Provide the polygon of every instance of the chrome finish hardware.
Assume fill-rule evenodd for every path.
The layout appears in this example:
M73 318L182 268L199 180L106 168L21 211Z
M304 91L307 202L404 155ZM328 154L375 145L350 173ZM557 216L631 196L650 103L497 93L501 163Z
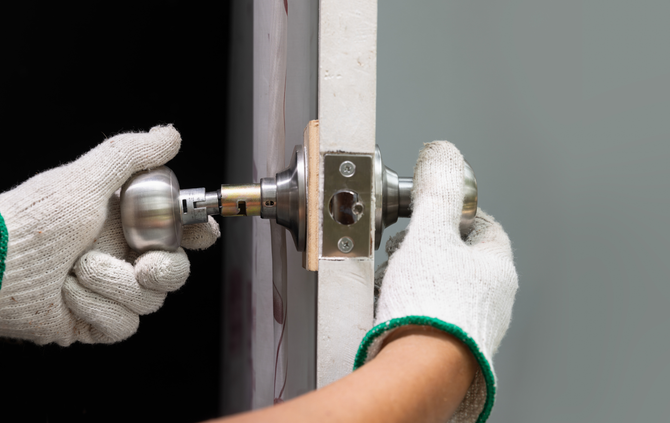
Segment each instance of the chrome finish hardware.
M371 218L365 211L371 210L372 202L372 157L368 155L336 154L326 154L324 158L323 217L322 257L368 257L372 254L370 230ZM346 171L342 173L343 167Z
M261 181L261 218L267 219L276 218L277 212L277 187L275 178L263 178Z
M338 244L338 248L341 252L346 254L350 252L353 248L354 247L354 243L352 239L346 236L339 239Z
M292 157L288 168L276 174L277 210L276 219L277 223L287 228L292 235L297 251L304 251L306 242L306 181L304 147L299 145L294 148Z
M342 176L349 177L353 176L355 173L356 168L355 164L350 161L346 160L340 164L339 170L342 175Z
M397 173L384 165L379 147L377 145L375 155L375 193L376 197L375 222L375 250L379 249L384 229L396 222L399 217L411 217L411 193L414 180L410 177L398 177ZM464 191L463 206L459 228L463 238L467 237L472 229L477 210L478 196L476 179L471 166L466 160L464 168Z
M179 185L175 174L165 165L152 170L140 172L134 175L123 187L121 193L121 205L120 210L124 235L130 247L139 252L143 252L153 249L160 249L173 251L180 247L182 232L182 225L179 195Z
M193 189L185 189L179 191L179 201L181 222L183 225L199 223L203 223L207 221L208 212L207 207L203 207L203 203L205 203L207 194L205 188L197 188ZM218 198L217 200L217 209L218 207Z
M127 242L133 249L142 252L152 249L175 251L181 243L182 225L207 222L208 216L219 214L225 217L258 216L267 219L274 219L291 232L297 251L304 251L306 239L306 183L304 149L301 145L296 147L288 168L276 174L274 178L262 178L260 184L234 185L222 185L218 191L206 192L204 188L197 188L180 190L176 176L168 167L164 166L135 174L124 185L121 195L121 206L122 224Z
M289 230L298 252L306 249L306 166L304 146L295 146L289 166L274 176L261 179L260 184L236 185L221 185L220 190L207 192L202 188L180 190L176 175L166 166L135 174L126 182L121 193L121 215L124 234L129 245L139 253L153 249L175 250L181 245L182 225L207 222L208 215L236 216L259 216L265 219L272 219ZM325 257L369 257L372 253L369 231L373 212L375 227L374 250L379 248L384 229L397 221L399 217L411 217L411 193L413 182L411 177L401 177L383 164L381 153L377 146L375 156L333 153L324 155L323 196L323 232L321 254ZM477 185L473 170L466 161L464 172L464 202L460 225L461 234L464 238L471 230L477 210ZM375 209L371 209L373 190L375 197Z
M478 197L478 190L477 183L473 169L467 161L465 161L464 169L463 206L459 228L462 236L464 239L472 231L477 211Z

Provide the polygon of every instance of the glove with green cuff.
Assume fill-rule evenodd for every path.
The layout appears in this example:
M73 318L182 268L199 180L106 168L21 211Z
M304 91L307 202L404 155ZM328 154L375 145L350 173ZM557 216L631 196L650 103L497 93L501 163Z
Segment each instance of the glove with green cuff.
M482 422L487 420L494 402L496 382L492 359L510 323L512 307L518 283L510 241L500 224L482 210L478 210L474 228L465 241L460 236L459 225L463 201L463 183L464 161L462 155L451 143L439 141L427 144L421 153L415 169L412 197L413 215L407 230L390 239L387 248L390 258L380 269L383 276L373 329L364 338L356 357L355 368L362 365L378 354L384 340L394 329L404 325L429 325L454 335L469 347L480 367L468 392L451 422Z
M29 340L38 344L57 343L64 346L77 342L88 343L113 343L123 340L137 331L140 315L150 314L160 308L168 293L181 287L189 276L190 264L182 247L175 252L150 251L140 255L131 250L124 238L119 211L119 189L134 172L163 165L180 151L181 135L171 126L153 127L149 133L125 133L108 139L75 161L39 174L10 191L0 194L0 336ZM203 249L213 244L220 235L218 226L211 216L209 222L185 227L181 244L184 248Z

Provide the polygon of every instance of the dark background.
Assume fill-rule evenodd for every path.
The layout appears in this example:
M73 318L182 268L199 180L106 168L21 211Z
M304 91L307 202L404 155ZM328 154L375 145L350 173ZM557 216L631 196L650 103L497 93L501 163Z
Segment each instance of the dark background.
M2 137L0 191L5 191L37 173L73 160L107 138L126 131L148 131L153 125L173 123L183 139L180 154L168 164L178 175L181 186L214 188L221 183L218 163L225 152L226 78L228 43L228 1L206 6L194 2L148 1L125 6L118 2L65 5L60 2L43 3L29 2L0 11ZM163 307L156 313L142 317L138 332L126 341L113 345L36 346L28 342L0 340L0 395L3 405L0 421L71 422L140 421L191 422L216 417L220 408L221 243L206 251L189 253L192 274L183 289L168 296Z

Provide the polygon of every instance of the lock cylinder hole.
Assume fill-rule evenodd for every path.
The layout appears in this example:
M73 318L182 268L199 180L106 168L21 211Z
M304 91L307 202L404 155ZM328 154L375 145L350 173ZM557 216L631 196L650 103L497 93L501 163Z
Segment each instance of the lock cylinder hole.
M359 200L357 192L342 190L335 193L331 198L329 204L329 211L332 218L341 225L351 225L356 223L364 215L364 205Z

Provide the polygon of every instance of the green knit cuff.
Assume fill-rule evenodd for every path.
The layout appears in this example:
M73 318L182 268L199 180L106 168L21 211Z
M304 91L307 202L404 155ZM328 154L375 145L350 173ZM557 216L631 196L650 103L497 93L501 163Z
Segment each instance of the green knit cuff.
M457 326L438 319L424 316L408 316L400 318L392 319L376 326L369 331L363 339L357 352L354 364L354 371L366 362L369 348L375 339L386 332L404 325L417 325L430 326L446 332L454 336L465 344L471 351L478 363L480 367L486 383L486 389L487 397L482 411L477 419L477 423L481 423L486 422L491 412L494 403L496 387L495 386L495 380L491 366L477 344L467 333Z
M0 213L0 290L2 285L2 283L5 267L5 259L7 254L8 236L8 232L3 218Z

